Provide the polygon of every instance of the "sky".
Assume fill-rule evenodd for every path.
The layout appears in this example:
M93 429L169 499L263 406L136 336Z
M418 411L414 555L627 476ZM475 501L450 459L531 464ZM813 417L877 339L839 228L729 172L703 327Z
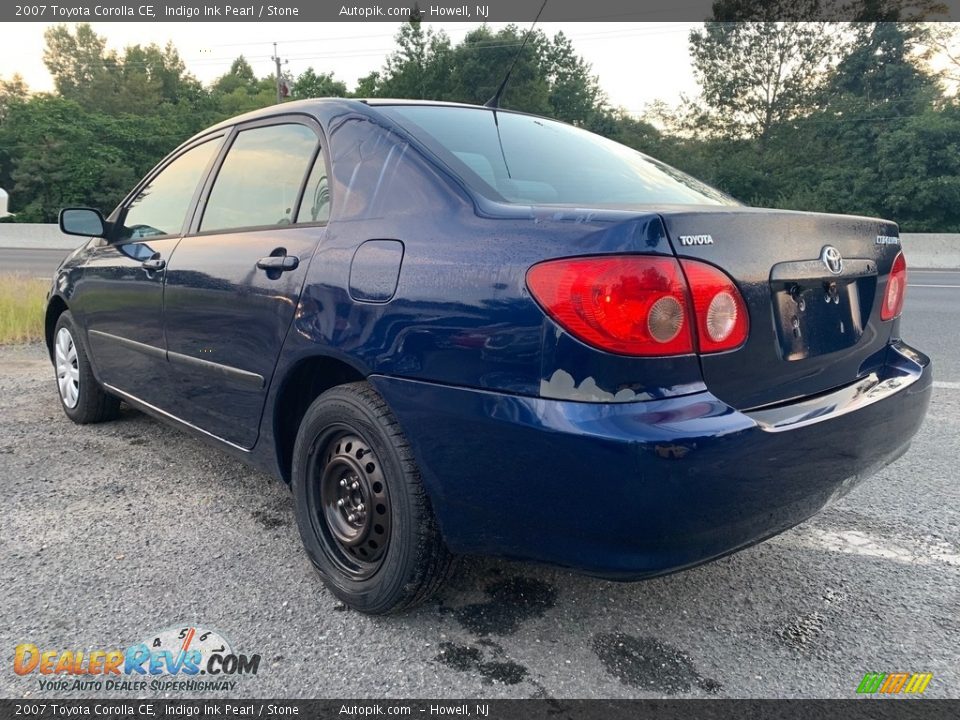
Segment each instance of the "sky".
M382 66L387 55L394 49L393 37L398 26L383 22L351 23L91 23L95 32L106 38L109 48L120 49L132 44L165 44L169 39L176 45L189 71L205 84L227 71L232 60L243 53L260 77L274 72L272 42L277 42L280 57L288 59L284 69L294 77L311 65L317 72L331 72L352 90L358 78ZM577 51L590 63L611 104L639 115L650 102L661 100L675 106L683 95L696 95L697 89L688 55L687 36L697 23L590 23L543 23L538 27L550 36L561 30L571 39ZM51 91L54 85L42 61L46 23L0 23L0 77L7 78L19 72L33 91ZM425 27L445 30L454 42L460 41L477 23L424 23ZM505 24L490 23L495 30Z

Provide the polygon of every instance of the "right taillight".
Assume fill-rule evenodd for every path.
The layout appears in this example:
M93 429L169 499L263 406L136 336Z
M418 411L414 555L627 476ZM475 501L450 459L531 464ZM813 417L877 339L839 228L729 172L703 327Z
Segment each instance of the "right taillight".
M881 320L890 320L900 315L903 306L907 279L907 268L905 259L901 251L894 260L888 279L881 309Z
M534 297L549 315L570 334L588 344L613 353L635 356L662 356L728 350L740 346L748 336L748 321L745 303L732 280L716 268L696 261L682 260L661 256L604 256L560 259L541 263L530 268L527 274L527 284Z
M682 260L681 264L690 287L697 324L699 350L703 353L717 352L737 348L746 341L749 331L748 315L745 303L733 282L726 274L713 266L692 260Z

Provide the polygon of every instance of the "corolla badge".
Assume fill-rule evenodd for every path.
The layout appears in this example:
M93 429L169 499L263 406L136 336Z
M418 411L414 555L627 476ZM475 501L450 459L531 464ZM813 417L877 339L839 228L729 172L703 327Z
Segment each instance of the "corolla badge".
M833 274L840 274L843 269L843 261L842 256L839 250L832 246L828 245L823 247L820 258L829 271Z

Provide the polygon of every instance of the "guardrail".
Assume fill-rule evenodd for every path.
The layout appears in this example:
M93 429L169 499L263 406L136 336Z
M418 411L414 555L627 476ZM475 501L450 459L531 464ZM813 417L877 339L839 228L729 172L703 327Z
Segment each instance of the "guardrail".
M960 233L901 233L901 240L908 267L931 269L960 269Z
M901 240L909 267L935 269L960 269L960 233L901 233ZM82 239L61 234L55 224L0 223L0 248L41 249L71 250L79 245Z

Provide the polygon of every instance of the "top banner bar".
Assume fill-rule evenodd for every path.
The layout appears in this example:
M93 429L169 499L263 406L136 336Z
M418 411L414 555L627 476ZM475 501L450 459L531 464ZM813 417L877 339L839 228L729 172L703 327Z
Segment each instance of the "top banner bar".
M209 0L202 2L154 0L59 0L52 2L26 0L22 3L1 3L0 21L7 22L232 22L306 21L311 22L405 22L415 17L425 22L514 22L528 25L536 15L543 0L485 0L466 2L459 0L388 0L384 2L330 2L322 0L276 0L266 3L237 0L231 3ZM547 0L540 22L628 22L701 21L713 18L731 21L845 21L914 20L951 21L960 20L960 0L825 0L820 3L808 3L803 11L789 0L679 0L590 0Z

